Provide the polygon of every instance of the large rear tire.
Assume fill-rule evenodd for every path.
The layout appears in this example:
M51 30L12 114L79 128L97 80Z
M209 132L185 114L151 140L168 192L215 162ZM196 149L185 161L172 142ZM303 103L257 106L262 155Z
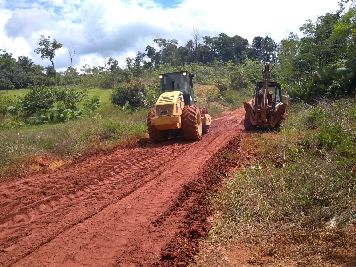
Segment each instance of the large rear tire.
M244 102L245 115L244 122L244 126L246 131L254 130L255 127L254 126L251 122L251 118L250 117L253 113L253 109L252 102L250 101L248 102Z
M155 143L160 142L165 140L164 135L164 134L153 126L151 121L156 115L156 113L155 108L153 108L149 110L147 117L147 127L150 140Z
M182 122L183 134L185 139L188 140L196 141L201 139L202 137L202 121L200 111L198 107L194 106L185 106L182 113Z
M254 130L254 126L253 126L247 113L245 115L244 122L244 126L246 131L249 131Z

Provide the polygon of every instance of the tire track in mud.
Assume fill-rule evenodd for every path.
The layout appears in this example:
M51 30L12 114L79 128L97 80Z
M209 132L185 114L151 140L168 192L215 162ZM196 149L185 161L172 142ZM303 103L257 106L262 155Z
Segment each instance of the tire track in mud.
M0 262L6 266L13 264L32 266L47 265L87 264L91 265L130 264L151 264L160 259L161 250L177 235L182 220L189 210L184 208L172 208L186 184L197 179L203 164L241 130L242 111L238 110L232 114L219 118L212 127L210 133L199 142L189 143L180 140L170 141L157 145L150 145L129 149L118 149L106 155L94 156L55 172L33 176L6 182L0 184ZM94 245L96 249L96 256L91 253Z
M27 255L35 250L41 245L47 243L55 237L67 229L93 216L107 206L113 201L117 201L129 194L155 177L159 173L160 169L164 162L164 159L157 160L158 154L154 156L156 148L153 147L144 149L138 153L131 151L130 156L133 156L131 166L126 160L106 163L99 166L91 179L86 181L90 183L78 188L79 190L72 189L62 196L60 192L53 192L53 196L40 199L25 207L19 205L21 201L28 203L29 201L23 198L41 190L37 190L29 184L28 188L20 190L24 193L16 199L12 200L18 207L11 205L11 209L7 209L6 205L3 205L5 212L1 213L0 222L0 249L6 252L16 251L17 254ZM48 216L56 218L62 218L63 223L57 223L48 234L46 239L37 234L33 234L29 237L23 237L24 231L28 232L32 230L31 225L35 225L35 228L48 225ZM169 149L165 152L167 156L174 157L185 151L189 147L179 144L180 149ZM32 248L27 250L22 247L19 249L12 244L10 247L5 247L8 241L30 243ZM88 172L79 175L80 179L87 179ZM96 178L106 176L106 179L100 180ZM57 176L51 179L58 180L62 178ZM87 209L79 214L76 214L78 210L82 210ZM0 187L3 193L7 190ZM144 174L151 171L150 175ZM9 188L14 189L13 184ZM117 157L121 158L122 154Z

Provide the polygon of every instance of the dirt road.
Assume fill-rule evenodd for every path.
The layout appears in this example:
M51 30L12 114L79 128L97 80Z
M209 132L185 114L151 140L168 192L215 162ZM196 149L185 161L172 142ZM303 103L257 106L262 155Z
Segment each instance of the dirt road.
M190 242L182 234L188 227L190 237L199 236L200 231L205 231L204 227L199 227L199 220L206 219L199 213L203 207L199 207L203 190L209 189L209 184L214 173L208 178L209 171L219 170L219 160L212 160L230 142L238 143L238 137L243 128L241 124L244 112L240 109L234 112L214 120L210 132L199 142L189 143L182 140L169 141L158 145L149 144L127 149L118 149L106 154L102 153L86 158L56 171L7 181L0 184L0 266L76 266L80 265L101 266L163 265L175 257L179 258L184 252L184 242ZM200 189L193 189L194 182Z

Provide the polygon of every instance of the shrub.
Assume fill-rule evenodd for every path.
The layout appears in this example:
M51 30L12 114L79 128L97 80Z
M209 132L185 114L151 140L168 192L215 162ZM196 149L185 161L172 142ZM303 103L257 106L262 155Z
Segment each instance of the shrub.
M93 111L99 108L101 104L101 101L99 96L94 96L91 98L87 99L84 103L84 109L86 110Z
M40 111L47 110L52 107L55 101L55 96L53 90L49 88L45 87L40 87L42 88L34 88L29 91L25 96L22 102L22 108L25 117L29 117L34 114Z
M236 69L231 75L231 88L238 90L247 88L249 84L249 81L246 73L243 69L239 68L240 69Z
M234 90L227 90L223 92L222 93L222 98L227 104L232 105L234 106L239 104L239 103L244 100L240 98L240 93Z
M82 112L79 107L79 104L87 93L85 91L66 89L68 88L51 88L43 87L41 88L33 88L26 94L22 101L22 108L24 120L28 123L33 124L39 124L51 122L63 122L80 116Z
M8 111L8 107L11 106L12 102L12 99L9 97L0 97L0 115L2 116L6 115Z
M236 223L246 220L250 223L263 222L291 222L304 227L318 227L333 219L339 224L348 224L354 222L356 182L354 174L354 167L356 163L356 144L354 108L355 100L344 99L334 102L323 102L308 110L297 108L288 115L280 134L266 134L254 136L255 141L259 143L261 159L255 165L236 175L236 178L228 183L226 192L220 199L227 219Z
M149 107L153 106L160 95L160 89L159 85L149 85L144 88L146 88L145 92L146 98L146 105L144 106Z
M121 107L138 108L147 106L146 94L145 87L141 82L135 81L136 82L124 83L114 91L111 97L112 103L117 105Z

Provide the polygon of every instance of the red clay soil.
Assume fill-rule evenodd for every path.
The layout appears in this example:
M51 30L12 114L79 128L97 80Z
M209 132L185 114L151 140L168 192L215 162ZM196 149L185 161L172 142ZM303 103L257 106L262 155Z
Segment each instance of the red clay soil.
M132 148L119 148L109 153L98 153L55 171L8 180L0 184L0 266L70 266L87 265L92 266L187 265L196 251L198 238L205 235L210 227L207 219L210 214L206 201L206 192L213 189L222 179L228 170L242 162L232 151L238 149L243 130L242 120L245 110L239 109L213 121L211 131L198 142L186 142L182 140L169 141L155 145L148 143Z

